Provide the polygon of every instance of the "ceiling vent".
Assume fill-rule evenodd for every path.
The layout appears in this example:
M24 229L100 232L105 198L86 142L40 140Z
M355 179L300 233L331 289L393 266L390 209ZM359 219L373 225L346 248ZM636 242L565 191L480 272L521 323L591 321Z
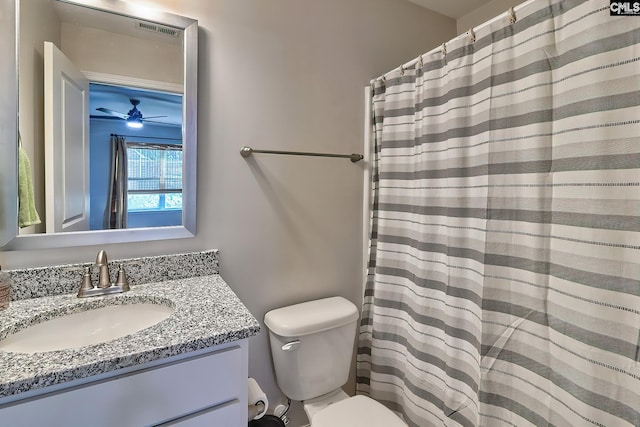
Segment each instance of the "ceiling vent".
M148 22L140 21L136 21L137 28L143 30L160 34L176 38L178 38L180 34L180 31L176 29Z

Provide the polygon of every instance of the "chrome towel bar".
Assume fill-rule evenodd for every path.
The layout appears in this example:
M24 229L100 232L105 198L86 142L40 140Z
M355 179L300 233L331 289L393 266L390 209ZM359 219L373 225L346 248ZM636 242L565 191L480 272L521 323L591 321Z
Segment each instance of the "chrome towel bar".
M351 162L355 163L363 159L363 155L359 154L341 154L325 153L303 152L289 151L267 150L255 150L247 146L241 147L240 153L242 157L246 158L250 156L254 153L269 154L291 155L304 156L330 157L343 158L349 158Z

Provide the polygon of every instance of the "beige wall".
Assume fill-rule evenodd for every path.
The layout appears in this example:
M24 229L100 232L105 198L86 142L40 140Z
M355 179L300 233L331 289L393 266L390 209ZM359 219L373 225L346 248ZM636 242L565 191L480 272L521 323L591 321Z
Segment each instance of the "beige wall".
M80 70L123 76L129 76L149 80L179 84L183 84L182 48L178 41L171 43L164 43L158 40L148 40L143 38L67 23L62 24L61 49L64 53L74 64Z
M455 22L408 2L393 0L181 0L155 0L158 7L199 20L199 118L197 238L134 244L103 245L111 259L214 248L221 250L221 274L259 321L269 309L315 298L339 294L357 302L361 294L363 165L343 159L307 158L261 155L245 160L238 154L241 146L250 145L256 148L350 153L363 151L364 87L372 79L455 36ZM0 253L2 268L93 260L99 247ZM274 380L266 332L250 340L250 371L275 403L280 395ZM292 427L305 423L296 406Z
M506 12L510 7L514 7L524 2L522 0L492 0L483 6L478 8L459 18L456 23L457 29L457 33L461 34L469 30L470 28L475 27L497 16Z
M19 68L20 72L19 85L19 111L20 117L19 128L24 148L28 155L31 162L33 182L39 184L34 186L34 196L36 203L36 208L42 219L42 224L21 229L21 234L28 234L44 231L44 117L43 105L44 81L44 41L51 41L60 47L60 22L56 19L56 15L50 0L40 1L22 1L20 5L20 37Z

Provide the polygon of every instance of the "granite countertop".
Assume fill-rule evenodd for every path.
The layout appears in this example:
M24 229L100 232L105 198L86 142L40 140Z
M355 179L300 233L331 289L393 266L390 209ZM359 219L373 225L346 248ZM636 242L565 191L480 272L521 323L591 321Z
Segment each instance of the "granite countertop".
M174 308L174 312L166 319L155 325L143 330L109 342L73 349L29 354L0 351L0 398L137 365L222 344L229 343L255 335L261 330L257 321L218 274L136 285L128 293L80 299L73 295L59 295L13 301L8 309L0 312L0 341L8 335L33 324L64 315L115 304L148 303L166 304Z

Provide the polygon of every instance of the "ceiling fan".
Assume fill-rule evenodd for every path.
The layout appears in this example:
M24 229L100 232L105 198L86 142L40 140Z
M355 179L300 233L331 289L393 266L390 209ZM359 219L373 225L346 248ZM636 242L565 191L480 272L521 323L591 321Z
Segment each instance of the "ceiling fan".
M130 101L133 106L126 114L120 112L105 108L97 108L96 110L103 112L115 117L126 121L128 126L134 128L141 128L144 121L155 122L148 119L167 117L166 115L143 117L142 113L136 108L141 102L137 99L130 99ZM160 123L159 121L154 123Z

